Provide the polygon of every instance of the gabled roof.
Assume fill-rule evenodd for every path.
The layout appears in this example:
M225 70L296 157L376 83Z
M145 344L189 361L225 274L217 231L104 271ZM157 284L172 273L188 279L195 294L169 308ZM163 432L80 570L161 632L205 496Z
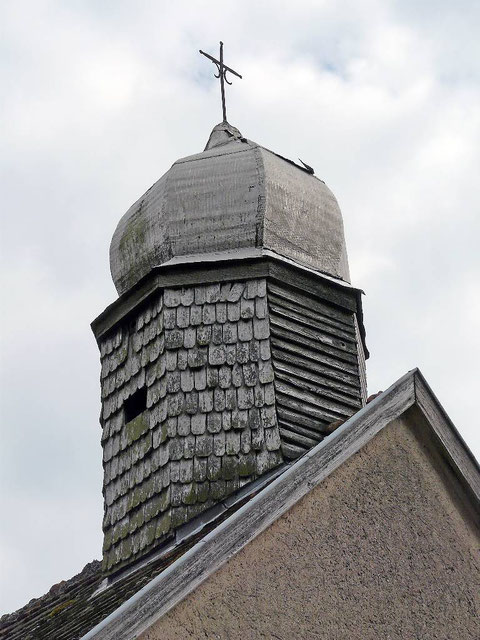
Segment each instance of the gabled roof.
M230 517L206 535L195 545L84 636L82 640L130 640L137 637L192 591L230 558L264 530L390 423L414 406L424 418L441 454L470 496L475 508L480 507L480 467L431 390L419 370L415 369L401 378L387 390L349 419L331 435L306 454Z
M474 508L480 508L480 467L419 371L415 369L404 376L357 413L318 445L290 466L286 466L280 475L272 475L269 484L264 484L242 497L216 517L209 519L202 530L195 531L171 550L116 581L106 589L99 588L102 581L100 562L91 563L77 576L52 588L44 597L33 601L17 612L3 617L0 626L0 638L75 640L81 637L85 640L131 640L139 635L192 591L222 565L353 455L390 423L410 409L420 413L443 459L452 469L470 497Z

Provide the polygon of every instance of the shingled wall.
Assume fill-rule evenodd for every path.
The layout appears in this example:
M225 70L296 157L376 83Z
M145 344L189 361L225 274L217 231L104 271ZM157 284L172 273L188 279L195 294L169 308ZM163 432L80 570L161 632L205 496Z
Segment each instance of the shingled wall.
M111 573L148 552L171 535L172 530L283 461L277 423L265 278L240 282L168 288L154 295L140 311L100 341L104 464L104 571ZM145 403L144 409L127 422L125 402L130 398Z

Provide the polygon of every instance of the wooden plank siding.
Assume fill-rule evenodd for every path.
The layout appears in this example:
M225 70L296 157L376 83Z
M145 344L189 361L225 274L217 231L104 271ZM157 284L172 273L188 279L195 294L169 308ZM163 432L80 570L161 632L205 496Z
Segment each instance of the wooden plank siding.
M364 405L364 394L359 363L361 356L358 351L358 332L355 325L355 316L352 311L329 303L311 293L307 294L289 285L268 281L268 300L271 336L272 359L275 373L275 388L277 415L282 443L282 451L285 458L292 459L301 455L323 440L329 431L328 426L332 423L346 419Z

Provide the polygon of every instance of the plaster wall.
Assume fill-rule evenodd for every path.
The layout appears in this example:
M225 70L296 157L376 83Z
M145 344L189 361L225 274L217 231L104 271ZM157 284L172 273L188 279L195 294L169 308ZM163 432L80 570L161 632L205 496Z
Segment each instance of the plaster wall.
M412 414L393 422L303 499L248 545L141 636L142 640L166 640L183 638L244 640L261 638L358 639L418 639L472 640L480 637L480 571L478 514L468 510L461 490L426 435L419 416Z

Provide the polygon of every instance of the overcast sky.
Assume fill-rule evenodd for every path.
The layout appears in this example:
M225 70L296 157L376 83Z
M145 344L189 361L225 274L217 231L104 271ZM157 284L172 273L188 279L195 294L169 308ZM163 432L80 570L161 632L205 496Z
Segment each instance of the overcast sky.
M199 48L216 55L220 38L225 42L225 61L243 75L227 92L229 120L247 137L287 157L306 161L336 194L343 212L353 284L365 290L364 313L371 358L368 365L369 392L381 390L418 365L472 450L479 456L480 268L479 188L480 166L480 4L477 0L250 1L3 0L0 5L1 177L2 218L1 409L0 612L13 611L101 555L102 486L98 351L89 324L116 296L109 272L108 247L116 224L126 209L180 157L202 151L212 127L222 118L214 66L197 53Z

